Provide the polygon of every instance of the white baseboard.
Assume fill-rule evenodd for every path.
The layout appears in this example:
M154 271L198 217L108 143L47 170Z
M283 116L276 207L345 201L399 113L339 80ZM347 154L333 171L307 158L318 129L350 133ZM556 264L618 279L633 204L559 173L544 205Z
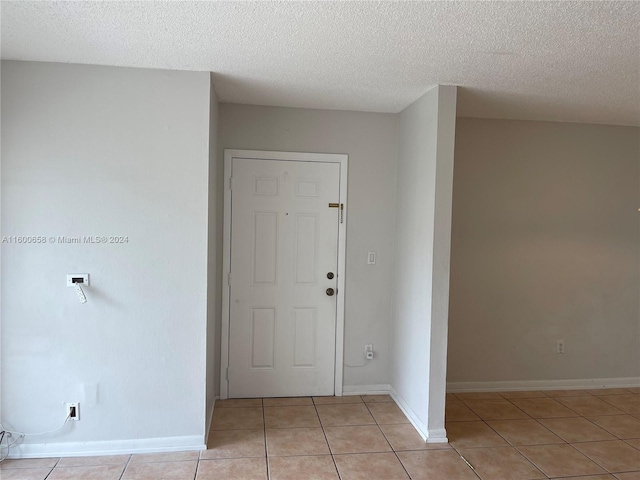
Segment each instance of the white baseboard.
M451 393L462 392L473 392L480 391L484 392L499 391L553 390L559 390L582 389L640 387L640 377L626 377L624 378L576 379L562 380L546 380L512 381L478 382L447 382L447 392Z
M430 431L426 425L421 421L418 418L411 408L406 403L398 393L392 387L390 393L390 394L398 406L403 412L426 443L448 443L448 440L445 429L435 429Z
M11 447L9 458L28 458L61 457L94 456L123 454L156 453L184 451L206 450L202 436L191 436L169 437L128 440L48 443L36 444L19 444Z
M391 390L391 386L388 384L374 384L370 385L343 385L343 395L365 395L384 394L388 394Z

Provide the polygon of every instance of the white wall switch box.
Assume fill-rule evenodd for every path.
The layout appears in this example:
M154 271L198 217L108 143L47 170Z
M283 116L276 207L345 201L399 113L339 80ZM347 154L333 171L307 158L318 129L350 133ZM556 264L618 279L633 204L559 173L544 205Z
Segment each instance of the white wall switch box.
M372 265L376 264L376 258L377 256L375 251L369 251L367 254L367 264Z

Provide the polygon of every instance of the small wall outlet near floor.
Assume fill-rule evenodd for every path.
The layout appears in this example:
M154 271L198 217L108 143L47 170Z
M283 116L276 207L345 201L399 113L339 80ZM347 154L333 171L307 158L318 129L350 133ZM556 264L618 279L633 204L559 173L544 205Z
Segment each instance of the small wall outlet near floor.
M374 354L373 351L373 345L371 344L366 344L365 347L365 358L368 360L373 359Z
M565 352L565 345L564 340L557 340L556 345L556 353L559 354L564 354Z
M79 409L79 403L77 402L75 403L67 403L67 415L69 420L78 421L80 420Z

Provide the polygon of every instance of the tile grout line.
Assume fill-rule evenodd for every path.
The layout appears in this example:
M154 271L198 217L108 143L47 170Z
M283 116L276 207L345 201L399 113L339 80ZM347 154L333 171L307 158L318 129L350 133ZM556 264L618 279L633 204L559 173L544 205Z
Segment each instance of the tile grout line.
M260 398L261 404L263 423L263 427L264 443L265 455L266 475L266 479L268 480L270 479L269 458L267 442L266 416L264 402L264 398Z
M202 450L198 452L198 456L196 462L196 468L194 474L193 480L197 480L198 472L199 474L200 463L200 459L202 451ZM209 435L211 431L208 431L206 437L208 441ZM207 443L209 442L205 442L205 446L208 450L208 446Z
M613 476L614 472L612 472L603 465L590 456L585 453L581 452L574 444L568 444L576 451L592 462L596 465L603 469L606 472ZM576 442L579 443L590 443L588 442ZM615 472L616 473L621 473L619 472ZM617 440L620 441L622 440ZM622 442L625 443L627 442Z
M317 409L317 405L313 397L311 397L312 403L320 424L321 429L326 442L327 443L327 447L329 451L329 456L330 454L338 479L338 480L342 480L342 477L338 469L334 454L329 443L326 433L324 424L320 418L319 413Z
M512 448L526 461L548 478L550 478L543 470L536 465L518 449L516 445L512 444L509 440L502 435L495 429L484 419L468 405L462 400L461 401L479 417L482 423L506 442L508 447ZM500 395L504 399L524 414L530 419L534 420L545 428L547 428L530 415L508 399ZM461 453L454 445L450 443L452 447L464 461L468 463L464 456ZM474 468L472 466L472 469L477 476L481 478ZM520 420L518 419L502 419L505 420ZM539 398L551 398L546 396L544 397L536 397ZM494 447L486 447L489 448L496 448Z
M473 473L481 480L482 479L475 469L467 459L461 453L456 446L455 447L450 441L449 444L451 447L459 456L470 468ZM485 424L489 428L502 438L507 442L510 447L511 444L505 439L496 431L491 428L485 421L481 419L481 422ZM494 446L492 447L484 447L487 448L497 448ZM546 476L543 471L542 473Z
M54 464L54 465L49 472L45 477L43 480L47 480L51 475L58 464L61 460L61 458L58 458Z
M125 463L123 470L119 478L119 480L121 480L123 479L127 469L133 457L133 454L131 454Z
M408 478L411 480L412 478L409 472L398 455L397 451L395 449L391 444L383 430L380 426L380 424L371 411L369 407L369 404L362 399L367 409L372 417L376 423L376 425L389 445L395 457L405 472ZM395 402L395 400L392 402L384 402L387 403L393 403L398 409L398 405ZM374 401L370 403L375 403Z

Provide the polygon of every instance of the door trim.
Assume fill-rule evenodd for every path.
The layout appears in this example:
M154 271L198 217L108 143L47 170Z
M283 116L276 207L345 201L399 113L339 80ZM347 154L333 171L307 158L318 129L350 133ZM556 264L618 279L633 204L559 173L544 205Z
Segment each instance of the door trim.
M347 194L348 178L348 154L329 154L248 150L224 149L224 213L223 236L222 301L220 383L220 399L228 399L228 385L227 374L229 363L230 286L228 280L230 272L231 248L231 190L232 158L247 158L257 160L273 160L336 163L340 165L340 171L339 202L344 204L342 222L338 226L338 248L336 329L334 372L334 391L336 396L342 396L343 392L344 319L346 259L346 231L348 212Z

